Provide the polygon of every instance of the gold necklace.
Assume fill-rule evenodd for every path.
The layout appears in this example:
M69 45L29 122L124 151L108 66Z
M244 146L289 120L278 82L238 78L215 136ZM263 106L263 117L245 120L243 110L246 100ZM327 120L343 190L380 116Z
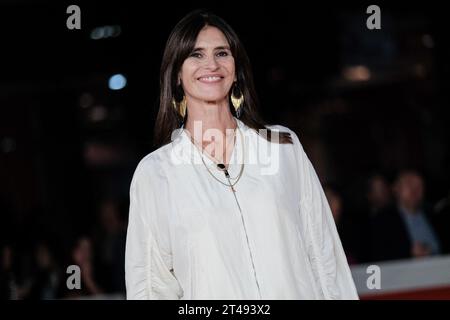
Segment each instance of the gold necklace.
M193 143L200 154L200 156L204 165L211 176L222 184L231 187L232 192L236 192L234 188L234 187L240 179L242 175L244 167L245 146L244 145L245 143L243 135L238 125L237 125L236 129L238 130L241 136L242 146L242 163L240 171L238 175L235 179L238 179L232 184L230 180L230 176L227 169L223 163L216 163L217 168L221 171L223 171L225 175L228 180L229 184L224 183L220 180L210 171L203 158L203 154L204 152L205 151L201 150L201 154L199 149L194 138L189 135L190 138L192 142ZM214 159L213 162L215 162ZM235 131L234 134L235 136Z
M205 151L203 150L207 148L202 148L202 153L204 154L214 162L215 162L217 166L218 163L222 163L215 157L209 154L204 152ZM233 131L233 136L231 140L233 140L233 142L235 142L236 132L237 126ZM226 149L227 150L229 143L229 142L227 142L226 146L225 145ZM199 143L195 141L195 138L194 140L197 145L201 145ZM228 138L225 139L228 141L228 139Z

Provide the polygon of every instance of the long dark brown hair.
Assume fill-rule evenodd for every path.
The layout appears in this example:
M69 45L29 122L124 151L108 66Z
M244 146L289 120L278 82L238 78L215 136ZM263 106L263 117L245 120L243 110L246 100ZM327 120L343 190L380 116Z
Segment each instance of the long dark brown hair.
M265 123L258 113L258 101L254 84L249 58L243 46L234 30L221 18L205 10L195 10L179 21L172 31L165 46L160 73L160 94L159 109L155 123L154 140L155 147L159 147L171 142L172 132L180 127L187 120L188 114L183 120L173 106L172 99L179 97L178 75L184 61L191 54L194 49L198 33L206 26L212 26L218 28L225 36L228 41L230 49L235 61L235 69L238 86L244 96L243 110L239 119L267 140L272 142L271 130L267 128ZM278 142L282 144L293 143L290 133L280 131ZM230 111L236 117L235 111L230 101ZM260 134L259 129L266 129L262 134Z

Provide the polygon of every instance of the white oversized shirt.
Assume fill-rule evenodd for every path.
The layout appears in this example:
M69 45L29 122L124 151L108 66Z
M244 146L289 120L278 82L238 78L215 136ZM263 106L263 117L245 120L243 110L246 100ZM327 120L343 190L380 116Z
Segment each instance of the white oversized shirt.
M212 177L211 172L226 185L227 180L223 172L217 169L213 161L196 147L182 128L174 133L172 141L149 154L140 161L134 173L130 189L130 204L125 267L127 299L359 299L327 200L315 171L296 134L288 128L280 125L268 126L272 130L290 132L294 144L271 143L236 118L238 128L228 170L232 184L240 172L244 153L244 168L241 178L234 187L236 192ZM203 157L210 174L200 158Z

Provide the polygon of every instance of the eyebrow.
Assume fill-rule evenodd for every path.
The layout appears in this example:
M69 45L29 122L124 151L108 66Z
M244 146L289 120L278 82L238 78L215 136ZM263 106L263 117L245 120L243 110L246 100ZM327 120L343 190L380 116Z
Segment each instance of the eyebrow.
M222 50L227 49L225 50L230 50L230 47L228 46L217 46L219 47L215 47L214 50ZM197 47L192 51L203 51L206 49L202 47Z

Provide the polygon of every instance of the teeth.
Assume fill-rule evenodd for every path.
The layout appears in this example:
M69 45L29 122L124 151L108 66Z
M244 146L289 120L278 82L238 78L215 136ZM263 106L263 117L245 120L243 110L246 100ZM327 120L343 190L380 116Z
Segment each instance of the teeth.
M221 79L221 77L214 76L212 77L201 77L200 80L213 81Z

